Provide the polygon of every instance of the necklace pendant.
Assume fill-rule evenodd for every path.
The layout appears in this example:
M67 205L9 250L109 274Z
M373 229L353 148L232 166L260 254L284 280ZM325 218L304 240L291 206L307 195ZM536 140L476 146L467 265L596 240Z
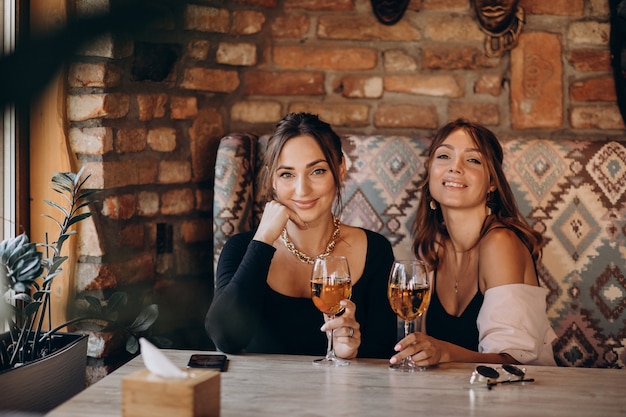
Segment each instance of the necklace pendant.
M454 287L455 293L456 294L458 294L458 285L459 287L458 281L455 281Z

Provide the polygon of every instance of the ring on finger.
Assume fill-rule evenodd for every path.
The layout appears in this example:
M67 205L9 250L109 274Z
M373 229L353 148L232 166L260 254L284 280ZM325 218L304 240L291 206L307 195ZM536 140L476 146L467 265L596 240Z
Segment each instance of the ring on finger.
M348 337L351 338L353 337L354 333L354 329L353 327L349 327L349 332Z

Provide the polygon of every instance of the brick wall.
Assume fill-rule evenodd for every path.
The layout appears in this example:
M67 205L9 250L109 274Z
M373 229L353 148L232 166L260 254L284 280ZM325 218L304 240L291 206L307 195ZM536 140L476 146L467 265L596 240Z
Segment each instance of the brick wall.
M106 35L86 46L69 66L67 108L70 142L81 164L92 174L89 187L102 190L93 221L85 225L81 236L78 291L104 294L116 288L130 288L159 302L162 310L158 330L173 337L176 347L210 347L201 325L212 294L211 238L213 160L219 138L228 131L267 132L288 111L316 112L342 132L426 135L450 119L462 116L484 123L503 137L603 138L609 136L623 136L625 128L617 106L609 52L609 12L607 0L520 0L527 19L517 48L500 58L486 58L483 36L468 0L413 0L401 21L391 27L379 24L372 13L369 0L196 0L173 2L171 14L133 37ZM109 0L75 0L78 16L109 9ZM157 245L157 228L166 238Z

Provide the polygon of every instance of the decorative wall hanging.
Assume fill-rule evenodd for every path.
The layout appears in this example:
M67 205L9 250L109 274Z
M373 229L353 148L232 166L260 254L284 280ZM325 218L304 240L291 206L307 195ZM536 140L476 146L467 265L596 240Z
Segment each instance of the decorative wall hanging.
M626 123L626 0L610 0L611 22L610 45L611 55L611 59L614 72L617 99L617 103L620 109L623 121Z
M409 4L410 0L371 0L372 8L375 15L380 22L386 25L392 25L396 23L401 19Z
M512 49L517 45L518 39L524 24L524 9L518 6L519 0L470 0L475 10L479 24L482 30L486 35L485 45L486 55L490 57L500 57L507 51Z

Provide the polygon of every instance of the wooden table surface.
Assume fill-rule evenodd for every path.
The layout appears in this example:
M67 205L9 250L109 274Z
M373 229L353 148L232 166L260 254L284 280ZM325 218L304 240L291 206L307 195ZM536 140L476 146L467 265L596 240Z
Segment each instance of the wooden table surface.
M264 416L349 416L376 417L417 416L551 416L626 416L626 370L577 368L527 367L527 378L534 378L536 382L498 385L489 390L485 385L469 384L470 375L476 364L453 363L440 365L423 372L409 374L390 371L386 360L359 359L344 367L325 368L312 365L312 357L281 355L229 355L230 361L228 371L221 374L221 417ZM121 380L123 376L144 368L142 357L138 357L47 414L52 417L117 417L121 415ZM193 351L164 350L165 354L178 366L184 367Z

